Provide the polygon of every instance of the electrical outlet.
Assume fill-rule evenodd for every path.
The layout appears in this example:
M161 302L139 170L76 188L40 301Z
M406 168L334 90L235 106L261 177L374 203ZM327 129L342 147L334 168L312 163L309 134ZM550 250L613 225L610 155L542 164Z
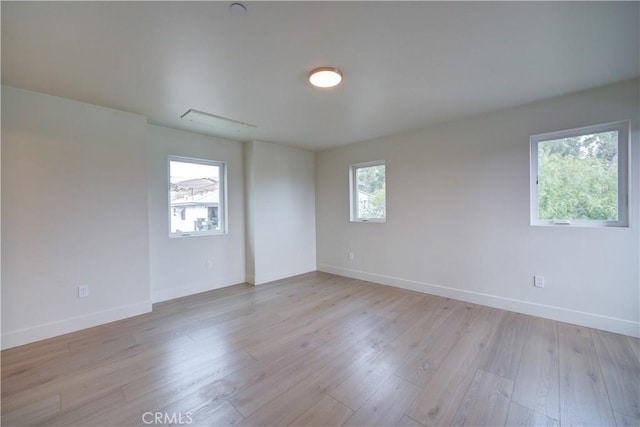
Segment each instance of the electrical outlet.
M545 280L544 276L534 275L534 287L543 288L545 287Z
M89 296L89 286L85 285L80 285L82 286L78 286L78 298L84 298Z
M352 252L348 252L348 258L350 261L354 260L354 253Z

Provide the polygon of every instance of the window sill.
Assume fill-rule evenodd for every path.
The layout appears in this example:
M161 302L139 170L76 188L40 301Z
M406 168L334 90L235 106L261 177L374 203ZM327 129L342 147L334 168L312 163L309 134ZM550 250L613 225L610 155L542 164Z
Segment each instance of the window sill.
M187 233L189 232L183 233L171 233L169 234L169 238L181 238L200 237L211 236L224 235L229 234L225 231L218 231L214 232L197 232Z
M621 222L594 221L592 222L577 221L563 222L541 221L539 222L532 222L530 225L533 227L542 227L565 228L629 228L629 224Z

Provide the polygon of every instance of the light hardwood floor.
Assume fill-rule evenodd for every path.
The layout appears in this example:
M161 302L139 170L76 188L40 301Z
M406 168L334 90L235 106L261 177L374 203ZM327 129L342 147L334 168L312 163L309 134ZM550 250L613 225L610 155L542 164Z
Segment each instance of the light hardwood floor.
M591 329L321 273L312 273L257 287L240 285L155 305L152 313L2 352L2 426L57 425L108 426L145 425L159 412L162 421L195 425L273 425L384 426L459 425L491 426L506 425L640 425L640 383L639 340Z

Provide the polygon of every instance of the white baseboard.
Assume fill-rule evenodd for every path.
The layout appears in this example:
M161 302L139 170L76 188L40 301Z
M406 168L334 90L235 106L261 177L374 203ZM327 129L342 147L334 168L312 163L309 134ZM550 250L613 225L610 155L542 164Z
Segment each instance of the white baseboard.
M151 301L145 301L140 303L106 310L82 316L78 316L33 327L9 332L2 334L2 342L1 349L6 349L61 335L104 324L134 316L150 312L152 309Z
M315 266L308 269L298 270L294 271L282 272L266 275L262 275L257 278L253 276L253 282L249 282L257 286L264 284L270 283L275 281L312 272L317 270Z
M246 278L246 282L255 286L255 276L252 274L247 274Z
M405 289L439 296L530 315L593 328L635 337L640 337L640 322L633 321L559 307L535 303L438 285L388 276L323 264L318 264L318 271L339 275Z
M160 290L152 290L151 294L152 302L156 303L192 295L238 284L245 283L245 278L239 279L227 279L187 284L183 286Z

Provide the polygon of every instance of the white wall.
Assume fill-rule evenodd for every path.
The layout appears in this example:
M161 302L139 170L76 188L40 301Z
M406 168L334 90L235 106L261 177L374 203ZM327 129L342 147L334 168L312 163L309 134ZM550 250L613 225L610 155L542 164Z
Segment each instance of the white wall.
M2 346L6 348L150 311L148 220L147 215L147 186L146 119L141 116L4 86L2 92ZM81 299L77 298L77 285L90 285L90 297Z
M638 146L639 82L635 80L473 118L321 152L316 155L316 185L318 269L330 272L465 300L637 336L639 332L640 279L639 260L639 151ZM631 120L632 163L630 228L530 227L529 135L620 120ZM387 185L387 220L385 224L349 222L348 164L386 159ZM540 289L531 286L534 273L546 276L546 288ZM348 261L348 251L355 252L355 260Z
M245 166L247 170L247 264L247 280L256 285L315 270L316 264L314 153L306 150L265 142L253 141L245 145Z
M245 282L245 266L244 243L245 238L244 197L244 187L242 143L153 125L148 125L149 187L149 211L150 268L152 296L154 302L162 301ZM168 187L168 155L172 155L226 162L227 171L228 207L227 234L177 238L169 238ZM207 267L208 260L213 261L212 268Z

